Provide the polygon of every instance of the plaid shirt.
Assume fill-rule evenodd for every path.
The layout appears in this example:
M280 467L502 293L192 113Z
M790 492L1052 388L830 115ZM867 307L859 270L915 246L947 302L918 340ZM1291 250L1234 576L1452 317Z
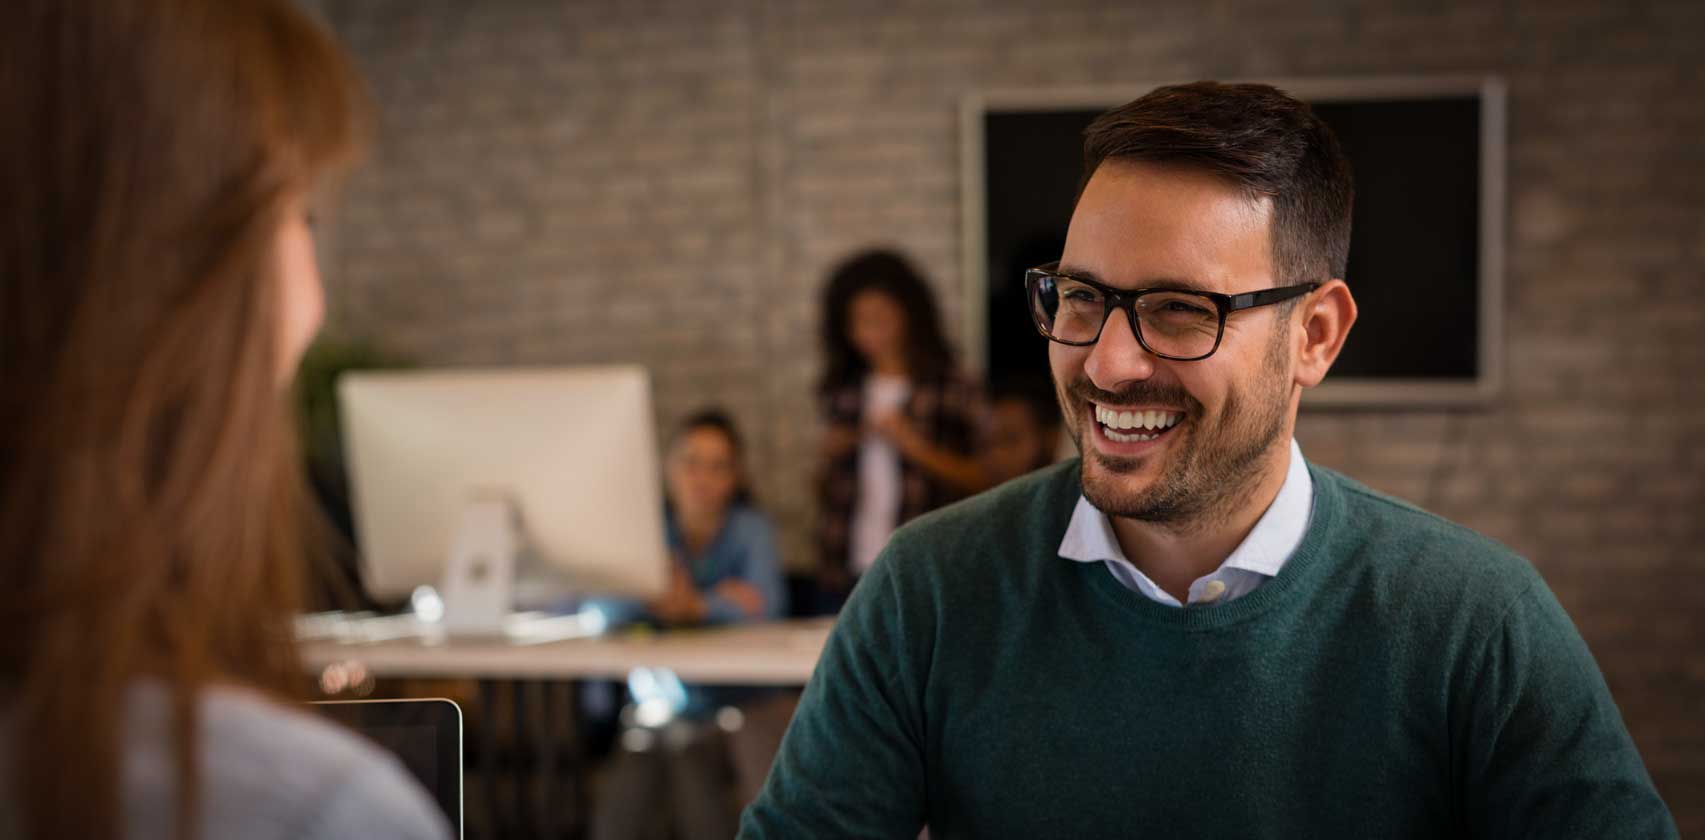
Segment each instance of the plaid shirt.
M962 456L974 456L981 422L981 396L977 388L963 377L952 374L932 382L914 383L903 412L916 429L938 447ZM849 571L849 535L854 508L858 498L858 447L826 464L819 478L819 520L818 524L819 568L836 568ZM919 515L963 497L963 493L935 479L901 455L901 502L896 524L902 524ZM864 389L862 381L835 389L823 398L822 409L828 426L861 427L864 413Z

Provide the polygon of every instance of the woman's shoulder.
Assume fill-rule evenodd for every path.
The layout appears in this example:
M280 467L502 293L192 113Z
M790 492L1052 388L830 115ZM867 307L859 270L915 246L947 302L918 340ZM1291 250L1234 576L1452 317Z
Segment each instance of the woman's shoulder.
M396 758L339 726L253 690L219 686L204 692L200 706L201 803L204 836L438 838L449 834L442 814ZM126 750L127 813L142 823L169 821L175 802L171 781L176 778L169 696L161 685L143 685L133 690Z

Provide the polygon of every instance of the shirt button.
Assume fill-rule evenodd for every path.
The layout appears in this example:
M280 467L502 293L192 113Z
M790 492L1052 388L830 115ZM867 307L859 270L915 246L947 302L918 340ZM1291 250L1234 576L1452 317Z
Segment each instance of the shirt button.
M1227 586L1223 581L1217 579L1208 581L1204 588L1199 600L1203 603L1211 603L1216 601L1225 593Z

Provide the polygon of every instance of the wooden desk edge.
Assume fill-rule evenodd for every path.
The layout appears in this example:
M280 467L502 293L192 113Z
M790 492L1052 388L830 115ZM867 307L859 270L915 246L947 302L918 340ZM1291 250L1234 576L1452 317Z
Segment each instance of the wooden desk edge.
M689 631L640 637L619 635L527 645L487 641L450 641L432 645L411 639L368 643L304 642L299 648L304 667L314 674L334 663L359 662L375 677L451 677L497 679L624 679L634 667L671 668L685 683L802 686L810 677L830 628L829 621L809 620Z

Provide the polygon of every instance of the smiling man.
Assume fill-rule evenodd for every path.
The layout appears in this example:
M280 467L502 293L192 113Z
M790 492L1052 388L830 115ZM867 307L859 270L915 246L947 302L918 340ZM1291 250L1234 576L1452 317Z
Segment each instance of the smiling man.
M1302 104L1267 86L1199 84L1161 89L1099 118L1086 132L1086 176L1060 261L1026 273L1030 313L1048 345L1061 408L1082 456L918 520L898 532L849 600L800 705L764 791L744 816L743 838L912 837L927 823L932 837L1675 837L1675 828L1578 633L1532 567L1496 543L1305 461L1292 436L1300 393L1325 377L1357 315L1345 274L1352 192L1350 170L1329 130Z

